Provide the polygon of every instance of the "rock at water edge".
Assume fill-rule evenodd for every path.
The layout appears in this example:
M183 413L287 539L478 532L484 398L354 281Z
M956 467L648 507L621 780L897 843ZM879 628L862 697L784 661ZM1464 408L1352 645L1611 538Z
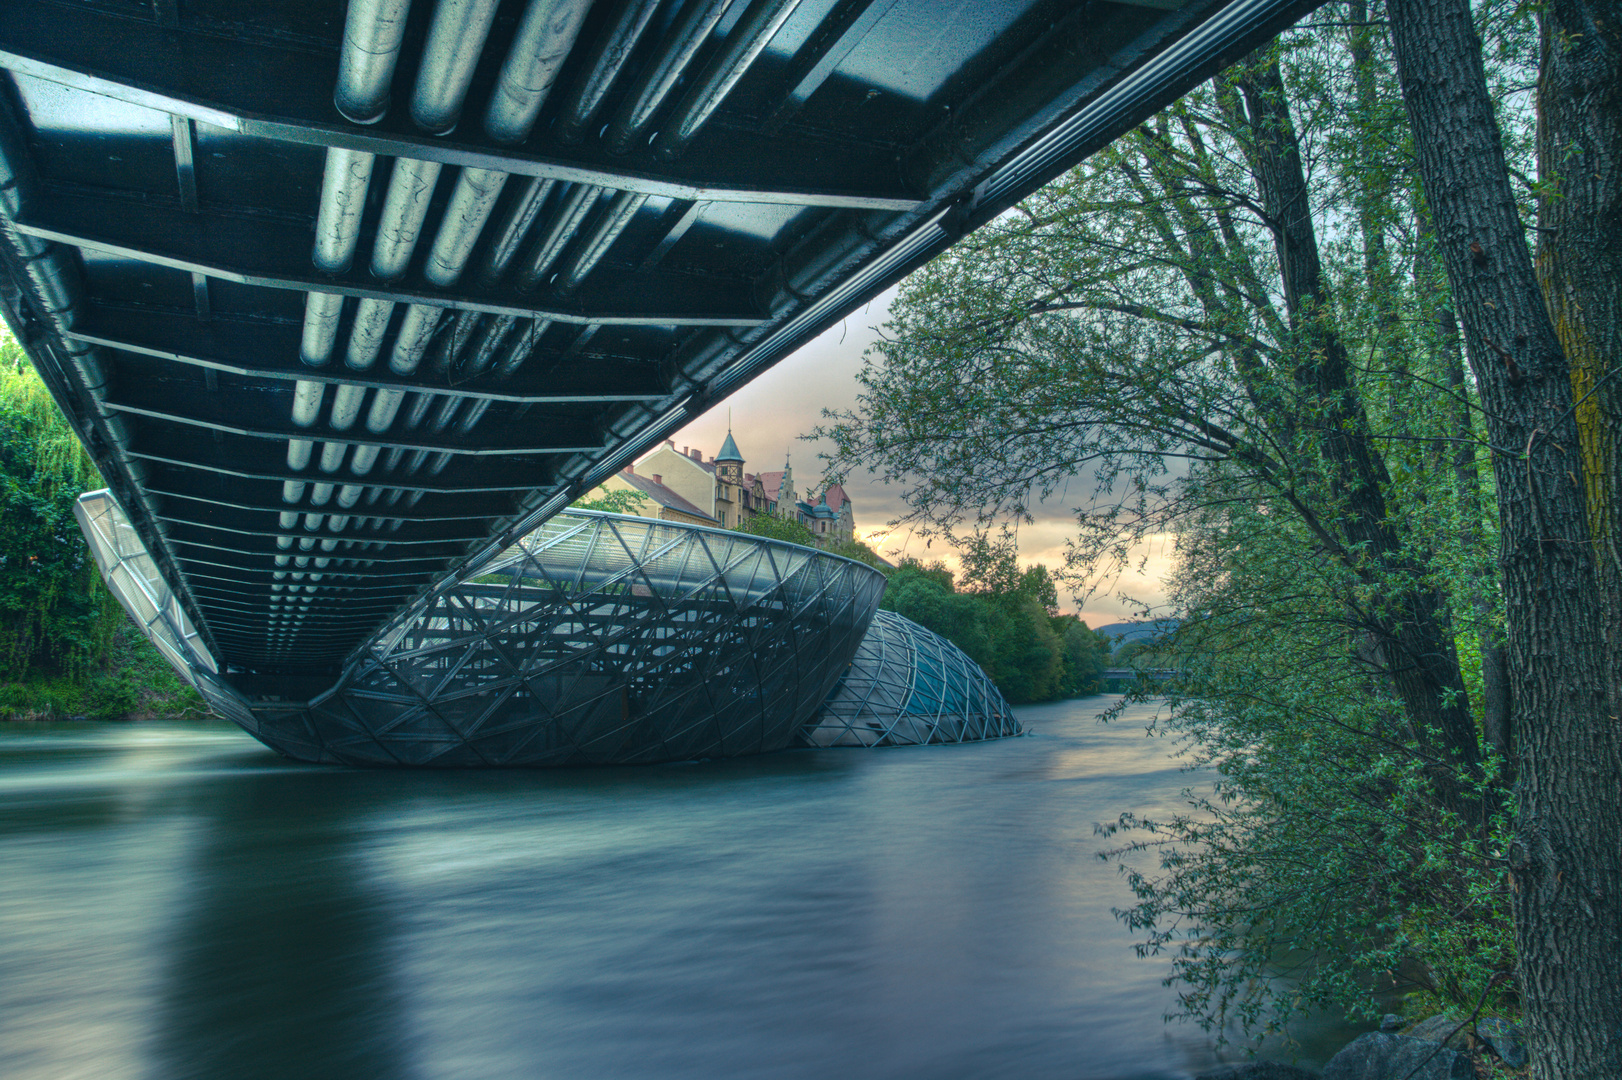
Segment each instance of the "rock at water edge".
M1514 1023L1499 1017L1489 1017L1477 1022L1476 1032L1489 1043L1508 1067L1516 1069L1524 1068L1530 1061L1521 1030Z
M1475 1070L1467 1056L1428 1040L1399 1035L1371 1032L1360 1036L1330 1060L1324 1071L1323 1080L1439 1080L1475 1080Z
M1436 1015L1414 1024L1400 1033L1404 1035L1437 1043L1446 1040L1446 1045L1455 1050L1467 1049L1466 1037L1471 1027L1459 1019L1440 1015Z

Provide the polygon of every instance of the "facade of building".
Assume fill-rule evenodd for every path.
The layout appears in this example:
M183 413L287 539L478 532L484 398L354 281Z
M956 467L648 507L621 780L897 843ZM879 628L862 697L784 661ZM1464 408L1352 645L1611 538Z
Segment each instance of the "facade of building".
M774 505L779 516L802 524L823 544L852 540L855 535L853 504L841 485L835 484L820 492L809 488L801 500L795 486L791 462L785 459L784 470L760 474L760 479L767 497Z
M600 497L605 491L628 491L640 493L645 497L633 512L644 517L714 527L721 523L717 519L663 483L663 474L644 476L635 472L633 467L628 466L588 494L587 499Z
M735 528L758 514L773 514L804 525L821 545L851 540L855 536L853 503L841 485L835 484L822 491L806 490L803 500L795 486L791 463L786 460L784 470L754 474L745 471L746 461L729 431L718 454L706 460L701 449L677 446L668 440L603 486L644 491L654 503L643 515ZM684 506L673 506L672 497Z
M700 449L685 447L678 450L674 442L668 440L637 462L635 468L638 476L661 475L665 486L697 506L708 508L716 521L726 528L735 528L755 515L775 512L774 500L769 497L760 477L744 471L745 461L729 431L719 454L706 460Z
M801 521L818 539L819 543L847 541L854 539L853 505L841 485L835 484L823 491L813 503L808 500L796 503L795 507Z

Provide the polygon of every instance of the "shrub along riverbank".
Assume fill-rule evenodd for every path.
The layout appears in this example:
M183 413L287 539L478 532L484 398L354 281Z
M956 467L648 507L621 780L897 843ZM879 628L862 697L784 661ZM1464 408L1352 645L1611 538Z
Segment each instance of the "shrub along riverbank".
M72 513L79 493L102 486L103 481L15 340L0 330L0 719L127 718L204 714L202 699L168 667L156 650L138 632L104 586Z

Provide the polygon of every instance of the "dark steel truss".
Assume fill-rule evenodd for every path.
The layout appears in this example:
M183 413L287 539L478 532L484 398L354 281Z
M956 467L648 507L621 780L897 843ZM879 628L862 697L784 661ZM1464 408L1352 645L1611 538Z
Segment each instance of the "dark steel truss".
M229 679L336 679L395 616L460 589L465 569L504 549L620 466L954 241L1306 12L1320 0L982 0L945 19L939 5L891 0L348 0L5 0L0 14L0 307L109 481L194 631ZM257 625L297 558L348 561L352 574L386 574L391 591L354 606L343 574L303 582L329 619Z

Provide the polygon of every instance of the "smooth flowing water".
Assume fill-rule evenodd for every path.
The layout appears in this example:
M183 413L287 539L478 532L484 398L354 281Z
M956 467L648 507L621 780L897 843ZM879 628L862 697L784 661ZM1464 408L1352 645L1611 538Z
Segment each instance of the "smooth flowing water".
M1217 1060L1209 1037L1195 1026L1162 1022L1174 1002L1163 961L1137 959L1109 908L1131 902L1115 867L1099 861L1093 822L1174 809L1186 784L1165 740L1145 738L1142 710L1106 727L1093 718L1112 698L1094 698L1018 710L1032 737L968 746L790 752L729 762L553 772L367 772L290 765L227 724L0 725L0 1075L9 1079L507 1080L511 1078L1183 1078ZM1304 1062L1320 1061L1352 1033L1323 1023L1305 1030Z

